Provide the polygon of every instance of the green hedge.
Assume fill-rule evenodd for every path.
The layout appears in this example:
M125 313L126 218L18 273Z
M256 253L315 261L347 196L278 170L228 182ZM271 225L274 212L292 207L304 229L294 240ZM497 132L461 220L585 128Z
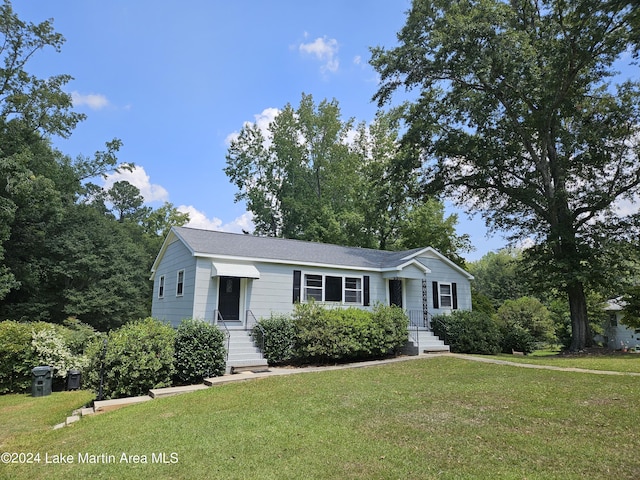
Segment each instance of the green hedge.
M314 303L307 304L297 304L294 312L291 316L281 315L273 315L268 319L261 319L259 324L262 329L253 329L259 343L264 332L264 354L270 364L289 362L297 363L320 363L385 357L402 349L407 340L407 330L408 320L401 308L377 305L373 311L351 308L342 309L338 308L329 309Z
M482 312L457 310L447 315L438 315L433 317L432 326L435 334L450 346L451 351L457 353L496 354L501 351L501 342L502 338L499 327L489 314Z
M258 322L258 327L253 329L253 333L254 341L262 350L263 355L269 364L273 365L286 363L293 359L293 349L295 338L295 328L292 319L289 315L272 313L270 317L262 319Z
M103 362L102 357L104 344L103 339L98 339L92 343L88 350L90 362L86 370L85 380L87 385L98 391L100 386L100 375L102 363L104 373L103 398L109 399L130 396L146 395L150 389L171 386L174 372L174 348L175 330L170 326L152 318L148 318L126 324L118 329L110 332L106 335L107 343Z
M174 347L175 351L174 357L175 377L176 383L183 384L201 383L204 378L223 375L225 371L225 337L221 330L215 326L199 320L188 319L182 321L176 332Z

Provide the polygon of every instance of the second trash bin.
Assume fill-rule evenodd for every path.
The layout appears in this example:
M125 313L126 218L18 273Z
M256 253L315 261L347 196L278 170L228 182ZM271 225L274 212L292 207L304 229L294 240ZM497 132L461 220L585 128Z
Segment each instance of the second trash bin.
M52 370L50 366L39 366L32 369L32 397L38 397L50 395L52 391Z
M73 369L68 371L67 380L67 390L76 390L80 389L81 379L81 373L78 369Z

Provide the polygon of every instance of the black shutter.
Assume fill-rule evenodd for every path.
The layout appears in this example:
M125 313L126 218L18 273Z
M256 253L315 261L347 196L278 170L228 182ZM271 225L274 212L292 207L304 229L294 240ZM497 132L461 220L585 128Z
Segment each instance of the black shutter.
M433 281L432 284L433 306L435 310L439 308L439 301L438 282Z
M368 276L364 276L363 279L363 305L365 306L369 306L370 304L370 277Z
M293 273L293 303L299 303L301 298L301 271L299 270L294 270Z
M458 309L457 290L457 285L454 281L454 283L452 283L452 306L454 310L457 309Z

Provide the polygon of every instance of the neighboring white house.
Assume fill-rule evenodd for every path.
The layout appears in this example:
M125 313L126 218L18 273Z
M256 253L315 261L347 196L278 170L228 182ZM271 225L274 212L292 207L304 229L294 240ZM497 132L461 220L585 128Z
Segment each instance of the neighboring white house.
M607 322L604 329L604 339L610 349L618 350L623 349L635 349L640 347L640 329L636 329L628 327L621 321L624 314L624 309L625 305L623 300L616 298L608 301L604 309L609 315Z
M341 246L294 240L219 232L174 226L168 235L152 267L153 293L152 316L177 326L184 318L195 318L218 324L227 331L251 329L257 320L273 313L291 313L296 302L312 301L331 306L370 309L377 303L400 306L407 311L413 324L428 332L430 316L458 309L471 310L470 274L434 249L429 247L397 252Z

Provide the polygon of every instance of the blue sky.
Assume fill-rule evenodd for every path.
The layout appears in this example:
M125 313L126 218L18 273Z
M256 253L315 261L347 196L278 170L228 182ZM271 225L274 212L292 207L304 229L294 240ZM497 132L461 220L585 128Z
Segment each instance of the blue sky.
M371 45L394 46L411 2L407 0L332 0L321 2L278 0L178 0L14 0L13 7L21 19L36 23L53 18L55 29L67 39L59 54L49 48L36 54L27 69L41 76L68 74L75 78L65 88L73 96L75 109L87 114L87 120L79 125L69 139L54 139L54 144L68 156L91 155L108 141L116 136L125 143L118 156L122 162L134 162L139 168L124 178L139 187L152 207L169 201L192 216L192 226L238 232L252 227L244 204L233 203L235 190L223 172L229 136L240 130L244 122L264 121L289 102L296 107L303 93L312 94L315 101L336 98L345 120L352 116L358 121L371 121L378 107L371 101L377 85L377 75L368 63ZM465 257L471 261L506 244L500 235L488 238L480 216L471 219L460 210L458 234L469 233L476 250Z

